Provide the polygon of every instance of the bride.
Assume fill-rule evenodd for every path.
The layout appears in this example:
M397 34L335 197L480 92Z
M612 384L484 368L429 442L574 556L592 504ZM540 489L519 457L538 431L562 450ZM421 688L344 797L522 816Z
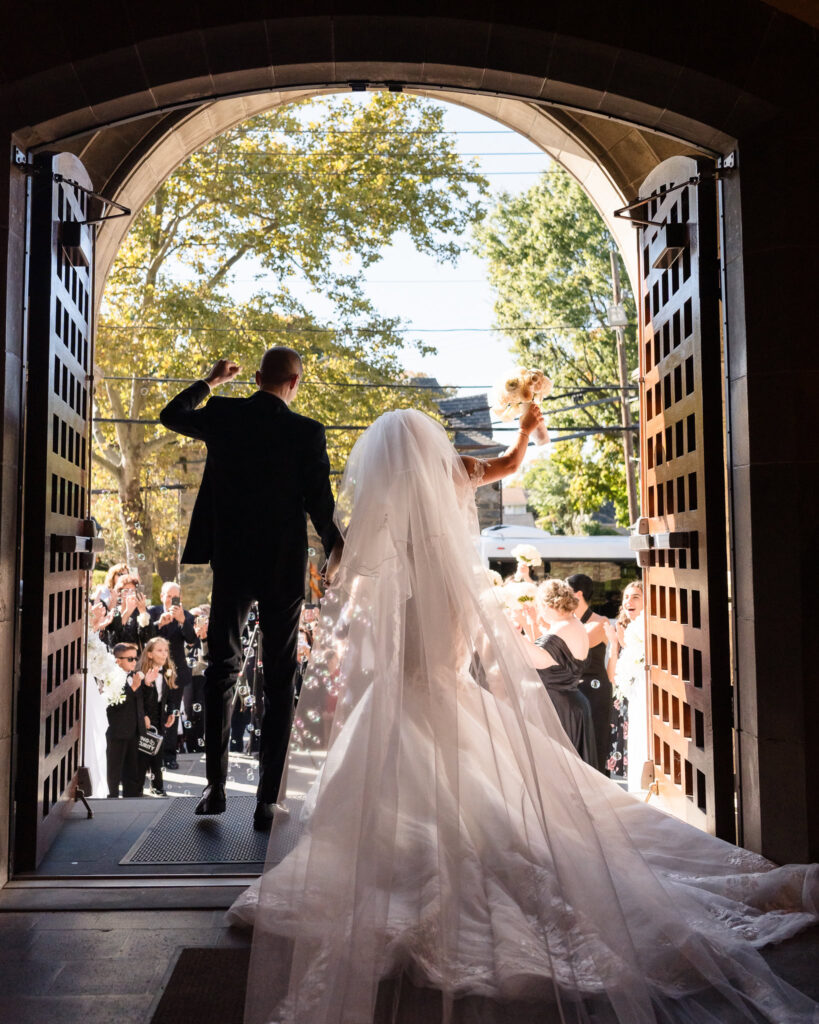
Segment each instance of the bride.
M735 1021L805 1022L819 1020L817 1006L772 974L756 948L788 937L817 920L817 866L776 867L762 857L722 842L638 801L582 761L571 746L536 672L550 656L522 645L509 623L474 548L477 525L472 491L488 464L458 458L440 425L416 410L380 416L355 445L344 474L336 514L346 540L335 583L326 596L309 672L303 685L289 752L293 771L309 759L319 771L303 805L274 820L266 872L229 911L232 922L255 924L245 1016L248 1023L307 1024L560 1022L564 1024L723 1024ZM299 838L283 858L277 853L295 828Z

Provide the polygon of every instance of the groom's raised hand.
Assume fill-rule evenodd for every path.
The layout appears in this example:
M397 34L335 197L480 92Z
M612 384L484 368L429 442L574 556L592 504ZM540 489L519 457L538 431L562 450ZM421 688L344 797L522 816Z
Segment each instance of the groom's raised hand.
M219 359L214 365L207 376L204 378L211 388L218 386L235 378L240 371L241 367L235 361L228 359Z

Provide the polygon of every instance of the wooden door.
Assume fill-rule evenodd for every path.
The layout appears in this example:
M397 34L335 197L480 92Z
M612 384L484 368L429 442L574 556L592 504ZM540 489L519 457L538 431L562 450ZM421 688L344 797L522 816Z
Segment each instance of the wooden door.
M676 156L660 165L643 183L640 198L654 197L643 209L642 218L653 223L638 229L641 279L641 448L643 517L640 528L649 543L641 553L645 586L649 756L653 759L660 803L675 815L728 840L735 839L732 712L727 579L726 504L716 191L710 162Z
M44 154L35 157L31 179L27 313L26 386L20 670L17 696L15 872L34 869L58 832L82 761L83 667L90 541L88 475L90 458L91 376L93 361L91 330L93 249L92 228L86 226L88 177L80 161L71 154Z

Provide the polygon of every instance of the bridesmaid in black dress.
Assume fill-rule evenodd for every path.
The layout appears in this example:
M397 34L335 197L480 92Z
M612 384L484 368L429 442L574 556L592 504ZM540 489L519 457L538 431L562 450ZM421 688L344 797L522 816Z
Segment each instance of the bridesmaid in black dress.
M583 666L580 692L590 701L596 744L595 767L605 775L609 774L607 766L611 748L611 732L614 719L613 708L613 687L606 668L606 659L608 644L606 628L613 634L613 628L605 617L594 612L589 605L593 584L589 576L578 573L567 578L567 582L578 599L577 617L584 626L589 637L590 648L588 656Z
M539 651L533 658L540 677L554 705L561 723L571 742L583 760L592 765L596 764L596 747L591 708L588 700L579 690L583 665L589 649L587 632L574 615L578 602L571 588L565 581L552 579L540 585L538 592L539 615L548 623L549 631L534 642Z

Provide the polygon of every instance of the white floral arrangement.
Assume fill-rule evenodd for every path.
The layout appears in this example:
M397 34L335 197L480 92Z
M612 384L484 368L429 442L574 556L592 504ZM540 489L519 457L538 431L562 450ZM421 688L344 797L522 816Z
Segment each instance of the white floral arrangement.
M532 401L538 401L548 396L552 389L552 381L539 369L518 368L512 373L507 375L495 384L493 391L493 414L504 423L519 418ZM549 435L545 425L541 424L535 432L538 444L549 444Z
M535 583L511 581L504 584L502 588L502 595L504 602L508 607L513 608L535 603L537 594L537 589Z
M500 573L495 570L490 569L486 569L485 572L488 579L492 587L502 587L504 583L503 578Z
M511 555L516 558L518 562L521 562L530 567L543 565L541 556L537 550L533 545L525 544L520 544L511 550Z
M641 616L628 624L624 634L624 643L617 661L614 684L615 692L615 697L623 697L629 699L637 686L645 685L645 638L643 621Z
M100 693L108 707L115 706L124 702L126 698L125 689L127 681L127 673L117 663L113 655L95 633L90 633L88 638L87 661L87 672L96 680Z

